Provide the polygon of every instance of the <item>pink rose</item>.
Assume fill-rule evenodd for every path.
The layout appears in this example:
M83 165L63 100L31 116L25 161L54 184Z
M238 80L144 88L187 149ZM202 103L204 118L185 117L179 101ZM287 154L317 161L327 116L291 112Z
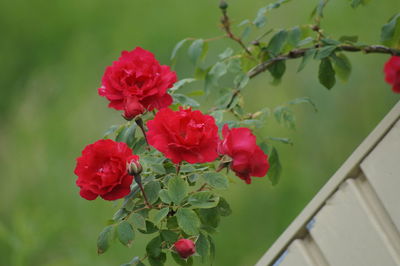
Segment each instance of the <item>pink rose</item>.
M256 143L256 138L248 128L235 128L229 129L228 125L225 124L222 131L224 139L219 143L218 150L220 154L229 156L232 160L230 164L230 167L238 177L244 180L247 184L251 184L251 176L257 177L261 177L265 176L269 168L268 157Z
M172 98L166 91L173 86L177 79L175 72L171 71L169 66L159 64L152 53L137 46L132 52L123 51L120 58L111 65L106 68L102 81L102 85L98 90L99 95L107 98L110 102L108 106L117 110L124 110L123 116L128 120L130 120L146 111L168 107L173 102Z
M128 174L127 167L133 162L138 162L139 158L137 155L133 155L131 149L124 143L108 139L106 140L99 140L92 144L86 146L82 152L82 156L77 158L77 164L74 172L78 177L76 183L79 188L80 186L80 195L87 200L94 200L99 196L106 200L114 200L122 198L130 193L130 188L133 178L132 176Z
M385 64L384 69L386 82L392 85L392 91L396 93L400 93L400 56L392 56Z
M205 115L199 111L193 111L190 109L181 109L177 112L168 108L160 110L155 116L154 119L147 122L148 131L147 136L149 144L161 152L174 163L177 164L184 160L192 164L197 163L202 163L214 161L218 156L217 151L217 147L219 139L218 134L218 129L212 116Z

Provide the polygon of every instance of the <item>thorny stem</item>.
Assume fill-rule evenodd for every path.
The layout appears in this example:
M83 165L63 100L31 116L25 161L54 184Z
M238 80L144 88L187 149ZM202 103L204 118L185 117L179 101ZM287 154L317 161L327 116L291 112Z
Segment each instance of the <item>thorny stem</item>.
M266 70L272 65L277 62L287 60L299 58L304 56L306 52L312 49L319 48L318 44L317 46L310 48L306 48L296 49L292 50L287 53L267 60L257 65L250 70L247 74L250 79L255 77ZM396 56L400 56L400 50L398 49L391 48L381 45L359 46L347 45L349 44L339 45L336 49L336 51L349 52L362 52L366 54L378 53L383 54L387 54ZM226 108L230 108L235 99L238 95L240 91L234 90L232 93L231 98Z
M176 169L176 175L180 175L179 174L181 167L181 163L179 163L175 165Z
M251 56L252 54L250 51L240 38L233 34L231 30L231 23L229 18L227 14L227 8L221 8L222 14L221 20L222 26L227 35L227 37L233 40L239 44L244 50L247 54Z
M142 118L137 118L135 121L138 126L141 130L142 132L147 145L147 149L150 150L150 148L147 138L146 133L143 122Z
M150 209L152 208L151 204L149 203L145 192L143 187L140 174L136 174L138 175L134 175L135 182L137 183L142 193L146 206Z
M308 50L315 49L315 47L311 48L295 49L287 53L268 60L261 63L250 70L247 74L250 78L252 78L263 72L270 66L276 62L285 60L294 59L301 57L303 57ZM336 49L336 51L353 52L363 52L367 54L372 53L379 53L395 55L400 56L400 50L391 48L384 46L380 45L362 46L356 46L344 44L345 45L339 45Z

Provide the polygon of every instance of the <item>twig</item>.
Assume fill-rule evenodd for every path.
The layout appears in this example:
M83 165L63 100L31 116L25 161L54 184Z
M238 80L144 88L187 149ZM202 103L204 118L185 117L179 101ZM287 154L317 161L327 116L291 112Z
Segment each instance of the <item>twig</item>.
M319 48L318 47L307 48L295 49L285 54L272 58L261 63L254 67L250 71L246 72L250 79L255 77L269 68L270 66L279 61L294 59L299 58L304 56L307 51L312 49ZM388 54L398 56L400 56L400 49L396 49L387 47L382 45L358 46L349 45L345 44L346 45L341 45L336 48L336 51L353 52L363 52L367 54L374 53ZM234 90L232 93L231 98L227 105L226 109L229 109L240 91Z
M230 27L231 23L229 18L227 14L227 7L223 8L220 8L222 12L222 15L221 20L222 26L227 35L227 37L233 40L239 44L245 51L248 55L252 55L252 53L250 51L240 38L233 34Z
M296 49L291 51L286 54L281 55L263 62L251 69L247 74L250 79L265 71L269 67L276 62L286 60L299 58L304 56L307 51L316 48L312 48ZM395 55L400 56L400 50L387 47L382 45L360 46L345 45L341 45L337 47L336 51L355 52L363 52L368 54L371 53L379 53Z

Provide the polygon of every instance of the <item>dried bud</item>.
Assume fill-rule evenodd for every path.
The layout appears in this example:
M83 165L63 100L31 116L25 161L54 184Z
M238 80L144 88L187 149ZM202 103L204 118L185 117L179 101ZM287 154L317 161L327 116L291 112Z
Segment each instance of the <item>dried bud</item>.
M181 258L185 259L189 257L195 253L196 252L195 245L193 241L189 239L179 239L174 245L176 251L179 255Z
M132 156L128 161L128 173L133 176L139 175L142 171L143 170L142 166L139 161L139 157L137 156Z
M225 10L228 8L228 4L225 2L227 1L221 0L219 6L220 9Z
M320 29L321 28L317 25L313 25L311 28L312 30L318 32Z

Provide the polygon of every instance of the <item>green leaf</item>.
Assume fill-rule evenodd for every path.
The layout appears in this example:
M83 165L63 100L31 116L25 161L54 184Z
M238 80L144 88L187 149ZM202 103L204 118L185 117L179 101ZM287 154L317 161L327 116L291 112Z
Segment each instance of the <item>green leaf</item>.
M178 90L185 85L193 82L197 80L193 78L187 78L185 79L184 79L177 81L171 89L168 90L171 92L176 91Z
M98 254L102 254L108 250L110 244L111 236L114 228L115 227L111 225L106 227L105 227L99 235L97 241L97 250Z
M300 37L301 39L302 32L299 26L296 26L291 29L288 34L288 38L287 42L294 48L297 47L299 42L300 42Z
M318 49L316 56L315 54L315 59L319 59L317 60L323 59L330 56L334 51L337 47L333 45L329 45Z
M151 257L155 257L156 258L160 256L161 254L161 246L162 240L160 236L158 236L154 238L147 244L146 249L147 254Z
M161 200L162 201L167 204L170 204L172 201L169 196L168 191L164 189L162 189L161 191L160 189L159 196Z
M158 224L168 215L169 211L169 207L165 207L167 208L164 208L160 210L158 210L153 219L154 224Z
M103 135L103 139L107 139L110 138L111 135L115 133L115 131L121 126L116 125L112 125L109 129L105 131Z
M325 38L321 39L321 42L326 45L329 46L333 45L334 46L340 45L341 43L342 42L332 39L328 38ZM325 45L324 47L326 47Z
M134 145L135 141L135 133L137 125L134 123L130 124L132 125L125 127L118 135L117 133L116 140L118 142L122 142L126 143L129 147L132 147Z
M220 173L213 172L203 173L203 177L206 183L217 189L227 189L229 185L228 178L227 180L226 176Z
M227 71L231 73L243 73L241 65L241 60L238 58L234 58L230 60L229 61L227 67Z
M174 176L169 180L168 185L168 194L170 199L177 205L179 205L186 196L187 194L187 188L188 186L185 180L178 176Z
M212 115L215 119L216 124L218 125L222 123L223 122L224 110L216 110L218 111L214 111L209 115Z
M155 203L158 199L159 196L158 196L161 189L160 183L157 181L151 181L144 186L144 190L146 194L148 200L150 204L151 204Z
M340 42L344 43L348 42L352 43L356 43L358 40L358 36L354 35L348 36L344 35L346 36L341 36L339 39Z
M228 203L223 197L220 197L217 207L218 213L222 216L227 216L231 215L232 211L229 204Z
M158 231L158 228L151 222L147 220L145 221L146 225L146 230L144 230L138 229L138 231L144 234L151 234Z
M145 220L143 216L137 213L132 213L129 220L130 220L135 228L139 229L146 230L146 224Z
M309 61L310 59L314 57L317 51L316 49L310 49L306 51L299 66L297 70L297 72L299 72L304 69L304 68Z
M131 224L126 221L123 221L118 225L116 230L119 241L124 245L129 246L133 240L134 238L134 232L132 227Z
M193 257L190 257L187 259L186 260L181 258L177 253L173 252L171 252L172 257L177 264L183 266L192 266L193 264Z
M316 104L308 97L299 97L301 98L297 98L288 102L288 105L292 105L305 104L309 104L313 109L316 113L318 110Z
M234 87L239 90L244 88L248 83L250 79L248 75L245 73L240 73L235 77L234 82Z
M226 63L222 62L218 62L214 65L213 65L209 72L207 74L205 80L205 92L208 93L215 88L218 87L218 82L221 77L227 73L227 67Z
M269 140L280 142L286 144L293 145L293 144L292 140L288 138L274 137L268 137Z
M179 226L186 234L191 235L197 235L199 231L198 229L200 225L200 221L196 213L193 211L187 208L179 208L176 214L177 220Z
M281 30L275 34L271 39L267 47L267 49L272 55L276 56L282 51L283 45L284 45L286 41L288 36L288 32L285 30Z
M200 175L196 173L192 174L191 173L188 177L188 181L191 183L195 183L200 177Z
M177 53L184 44L186 43L187 39L182 39L184 40L179 41L175 46L172 52L170 59L172 62L176 57Z
M208 191L201 191L193 194L189 197L188 202L195 208L214 208L212 207L218 206L217 205L219 201L219 197Z
M167 228L170 229L174 229L178 228L178 224L176 216L171 216L173 217L169 217L167 220Z
M351 6L352 8L356 8L360 5L364 5L366 4L366 0L350 0L351 2Z
M203 49L205 49L205 44L203 39L197 39L191 44L188 50L188 54L191 61L195 66L202 55L203 53Z
M165 264L166 260L166 254L162 252L158 257L154 257L150 256L148 259L149 262L151 266L163 266Z
M203 234L201 232L196 242L196 250L197 252L201 257L203 263L207 260L210 254L210 244L207 237Z
M267 8L265 7L263 7L258 10L256 18L253 20L253 24L258 28L264 27L266 24L266 17L265 15L267 11Z
M268 67L268 71L270 72L274 79L273 85L274 84L278 84L280 81L285 72L286 68L286 64L284 60L280 60L282 61L277 61Z
M283 123L286 127L294 129L295 127L295 119L291 110L286 106L279 106L274 109L274 116L277 122L281 124Z
M179 236L178 233L175 232L170 230L161 230L160 233L162 240L167 242L167 243L171 245L175 243L177 241Z
M243 41L245 39L250 35L251 31L251 27L250 26L246 26L248 27L245 27L240 36L240 37Z
M189 164L184 164L186 165L182 165L180 169L180 173L188 173L196 171L196 168L193 166Z
M217 56L221 59L219 60L223 60L231 56L232 56L232 55L234 52L232 48L228 47L224 50L225 51L220 54Z
M268 159L270 166L267 175L272 185L274 185L278 184L280 177L282 169L277 150L273 147Z
M196 67L195 70L194 76L197 80L201 80L205 79L207 74L211 68L211 67L206 68Z
M335 72L332 66L331 62L329 58L326 58L322 59L320 64L319 67L319 71L318 75L320 83L328 89L330 89L335 85L336 81L335 76Z
M127 216L128 215L128 211L127 213L126 209L122 208L120 209L114 214L112 219L116 222L121 220Z
M208 238L210 246L210 259L211 265L212 265L215 258L216 251L215 244L211 236L209 235L208 234Z
M172 95L174 102L174 103L178 103L183 106L186 106L199 107L200 105L197 101L183 94L179 94L175 93L176 94L172 94Z
M400 47L400 13L397 13L391 18L387 24L383 25L383 26L381 30L381 42L386 45L396 47Z
M137 256L136 256L128 263L123 264L120 266L130 266L134 265L139 266L137 265L142 266L145 265L141 262L139 257Z
M300 47L308 44L314 41L315 40L311 37L306 37L306 38L300 41L299 41L297 46Z
M344 81L347 81L351 73L352 67L350 62L346 55L342 53L336 55L332 55L331 57L333 61L333 65L335 72L338 77Z
M199 209L197 210L202 224L214 228L218 227L218 225L220 221L220 215L218 209L219 208L210 208L208 209Z

